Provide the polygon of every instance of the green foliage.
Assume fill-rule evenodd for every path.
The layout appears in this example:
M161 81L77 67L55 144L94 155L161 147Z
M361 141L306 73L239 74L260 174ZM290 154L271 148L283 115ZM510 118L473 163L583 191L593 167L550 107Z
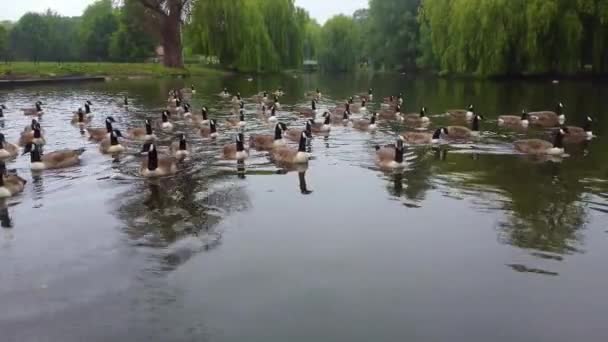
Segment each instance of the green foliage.
M322 28L315 20L311 20L306 23L304 27L303 48L303 57L306 59L311 59L313 60L318 58L318 56L321 44Z
M0 59L6 58L6 54L8 50L8 31L4 26L0 26Z
M126 0L123 7L118 10L119 26L118 30L112 34L109 47L109 55L112 60L119 61L142 61L146 58L154 54L154 50L157 40L145 31L145 23L140 14L142 9L138 1L131 0Z
M82 21L80 28L80 40L82 44L82 51L85 58L89 60L105 60L109 59L109 52L111 37L118 29L118 20L113 10L111 0L99 0L86 8L83 14Z
M319 63L324 69L334 71L351 71L356 65L360 57L362 43L360 39L360 33L353 18L348 16L340 15L332 18L326 22L322 29L321 44L319 54Z

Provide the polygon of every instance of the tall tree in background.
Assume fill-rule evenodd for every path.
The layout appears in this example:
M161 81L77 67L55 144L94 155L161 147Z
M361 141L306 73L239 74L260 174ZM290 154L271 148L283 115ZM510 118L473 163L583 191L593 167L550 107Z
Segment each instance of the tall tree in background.
M82 17L82 23L80 27L80 33L84 58L91 60L105 60L109 59L109 50L111 37L118 28L118 21L114 13L111 0L100 0L86 7Z
M122 7L118 9L117 13L119 24L118 30L112 35L109 52L111 59L115 61L141 61L153 55L155 46L158 42L158 36L146 31L146 19L142 12L142 7L137 0L125 0Z
M5 59L9 56L7 56L8 48L8 31L4 26L0 25L0 59Z
M321 47L319 54L319 62L326 70L337 71L350 71L355 67L360 56L360 47L362 43L360 37L360 33L356 28L353 18L348 16L340 15L328 20L322 28Z
M148 10L148 14L155 19L156 25L150 27L158 30L159 36L164 49L164 65L170 67L183 68L182 44L181 29L183 20L190 8L190 0L137 0Z

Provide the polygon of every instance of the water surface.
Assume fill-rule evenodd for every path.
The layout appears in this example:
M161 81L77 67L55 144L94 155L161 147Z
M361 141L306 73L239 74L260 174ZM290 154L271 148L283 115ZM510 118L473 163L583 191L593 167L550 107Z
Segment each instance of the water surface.
M24 193L6 202L1 210L0 263L0 330L4 341L392 341L604 341L608 333L605 323L608 245L608 167L605 106L608 86L584 82L481 82L370 75L329 77L304 75L297 78L267 76L248 82L245 76L166 81L144 80L0 90L0 102L8 106L2 132L13 142L28 121L17 109L43 100L46 113L41 122L48 139L47 150L87 147L81 167L31 176L27 156L8 164L29 181ZM288 111L291 105L307 105L305 92L320 87L325 95L320 107L329 107L372 86L378 98L403 91L408 112L427 106L435 127L449 124L441 112L473 103L486 118L481 140L455 146L408 148L408 168L402 173L385 173L374 167L374 146L393 142L402 125L384 121L376 134L362 133L347 127L334 127L329 137L315 137L310 148L314 156L307 170L283 172L262 153L254 153L243 170L220 159L220 146L233 140L233 131L221 125L218 141L203 140L186 122L177 121L174 134L159 134L161 147L167 146L178 132L186 133L196 152L176 177L151 182L136 177L140 158L133 153L115 163L69 123L73 111L86 100L93 101L94 126L102 126L105 115L114 115L121 130L141 125L145 118L157 119L169 88L197 84L197 93L191 102L196 111L206 104L221 124L231 107L214 95L222 88L237 89L246 97L265 89L285 88L281 120L299 127L304 119ZM586 115L594 116L597 139L588 144L568 147L569 156L560 162L542 162L514 154L510 142L526 136L545 137L545 131L514 132L497 128L496 115L553 108L558 101L565 102L570 124L581 125ZM256 117L254 105L247 103L248 134L272 131ZM118 105L127 93L133 104L126 110ZM134 153L140 145L127 143Z

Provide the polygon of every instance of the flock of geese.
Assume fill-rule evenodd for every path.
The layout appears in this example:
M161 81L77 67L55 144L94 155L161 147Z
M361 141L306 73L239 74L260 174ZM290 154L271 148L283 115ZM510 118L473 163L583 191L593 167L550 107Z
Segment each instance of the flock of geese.
M311 106L289 108L306 120L302 127L289 127L278 118L282 107L279 99L285 94L280 88L271 93L265 91L246 100L255 105L258 118L267 123L273 129L267 134L256 134L245 138L246 119L245 100L239 92L232 96L225 87L218 95L225 104L232 107L231 112L232 116L221 123L234 130L235 138L233 142L221 148L221 159L243 162L249 157L249 149L267 152L272 161L279 167L290 168L307 165L311 157L308 147L313 135L328 135L335 125L348 126L363 132L375 132L381 120L401 122L405 128L396 138L394 144L376 147L376 163L380 169L397 170L405 168L404 152L407 145L433 145L474 141L480 134L483 116L476 113L473 104L465 109L447 110L445 114L454 125L442 127L434 127L425 107L416 113L403 113L404 98L402 94L375 101L373 89L369 89L366 93L352 96L342 104L331 108L319 109L319 102L324 98L319 88L306 94ZM116 158L128 150L121 142L125 138L139 142L143 147L139 152L142 156L139 175L146 178L155 178L173 175L180 171L179 164L188 160L192 152L184 133L169 145L168 153L160 153L155 130L173 132L175 120L183 120L199 132L203 139L215 139L219 136L217 119L212 118L206 106L194 114L188 102L197 91L192 87L170 91L166 106L157 121L145 120L143 127L128 128L124 134L114 127L117 121L111 116L105 117L105 127L90 127L93 117L91 109L92 104L89 100L71 116L71 123L87 132L90 140L97 143L102 154L110 155ZM15 159L23 148L22 155L29 154L33 172L71 167L79 164L84 149L43 151L46 142L45 133L38 120L44 113L42 101L37 101L32 108L21 109L24 115L32 118L31 123L22 131L17 144L8 143L4 135L0 132L0 198L11 197L23 191L27 181L6 168L6 162ZM522 154L559 156L564 155L564 143L579 143L593 139L592 120L589 116L584 127L565 126L564 104L558 103L555 111L523 112L519 115L503 115L498 118L498 125L512 130L525 131L530 125L547 129L553 134L552 140L534 139L517 140L513 142L514 149ZM129 101L127 97L119 104L125 108L129 108ZM4 118L5 105L0 105L0 119ZM378 110L369 110L370 103Z

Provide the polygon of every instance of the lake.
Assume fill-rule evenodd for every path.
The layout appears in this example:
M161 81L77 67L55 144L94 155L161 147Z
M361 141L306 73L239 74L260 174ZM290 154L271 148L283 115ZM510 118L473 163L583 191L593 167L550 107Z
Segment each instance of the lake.
M86 147L80 167L31 175L27 155L7 164L29 181L24 193L1 204L0 215L0 330L3 341L553 341L605 341L608 333L605 322L608 248L608 118L606 111L608 84L577 81L525 81L494 82L364 74L335 76L311 75L258 77L249 83L247 75L187 80L138 80L0 89L0 101L8 107L1 130L12 143L29 121L18 109L43 100L46 113L41 121L47 137L46 150ZM336 125L328 137L316 136L311 143L312 159L307 170L286 172L276 167L263 152L254 152L243 168L220 159L221 146L233 140L233 131L222 125L231 108L216 95L224 87L248 96L282 86L285 92L279 117L290 126L300 126L305 119L287 110L293 105L307 106L306 92L319 87L323 92L322 109L374 87L376 99L403 91L407 112L426 106L435 128L449 123L443 112L473 103L484 118L480 140L441 148L407 147L407 168L401 173L386 173L375 167L375 145L392 144L403 125L382 120L375 135ZM191 103L197 112L205 104L219 121L221 137L214 141L204 139L186 122L178 120L173 134L158 133L160 149L169 145L177 132L185 132L195 151L176 176L151 182L137 176L140 144L127 142L131 152L117 161L100 154L96 145L69 123L74 110L90 99L95 116L92 126L102 127L105 115L112 115L123 132L149 118L158 119L170 88L197 85L197 92ZM526 136L545 137L544 131L514 132L497 126L496 116L523 110L552 110L558 101L564 102L570 124L580 126L588 114L594 118L594 141L567 147L568 156L562 160L544 162L515 154L511 143ZM247 101L247 134L273 131L255 115L255 103ZM128 111L118 105L125 94L132 101Z

